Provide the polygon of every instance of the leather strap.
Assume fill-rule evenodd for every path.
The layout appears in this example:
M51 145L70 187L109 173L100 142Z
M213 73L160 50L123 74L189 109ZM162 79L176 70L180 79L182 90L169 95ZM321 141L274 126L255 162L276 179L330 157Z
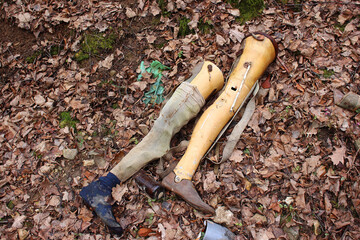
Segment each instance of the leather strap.
M222 158L220 161L216 162L210 159L209 160L215 164L220 164L226 160L230 157L236 145L239 140L242 133L247 125L253 114L255 110L255 100L259 89L259 85L258 80L254 85L252 89L249 94L244 101L244 104L248 98L253 94L252 98L250 99L245 108L244 114L239 122L237 123L229 137L224 149ZM206 156L212 149L225 132L244 105L241 105L235 113L231 120L226 124L217 137L213 143L205 154L202 159L204 159Z

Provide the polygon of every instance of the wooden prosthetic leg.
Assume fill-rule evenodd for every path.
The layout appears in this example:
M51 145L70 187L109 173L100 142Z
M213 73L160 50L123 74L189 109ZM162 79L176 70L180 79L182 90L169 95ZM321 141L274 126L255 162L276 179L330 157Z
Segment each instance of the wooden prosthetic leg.
M170 148L170 142L172 137L190 120L198 114L206 99L213 93L221 90L224 84L224 79L221 70L214 64L206 60L202 65L199 66L198 72L193 75L190 79L182 83L176 90L171 97L166 103L161 111L159 116L149 133L144 137L142 141L131 150L111 171L120 181L124 181L132 176L148 163L153 160L162 157Z
M204 202L203 202L195 189L191 180L201 160L220 132L223 128L234 115L237 110L252 91L254 85L272 61L276 58L277 50L276 42L270 37L265 34L257 33L250 36L245 39L245 47L239 61L231 73L227 84L224 90L214 103L205 111L195 126L189 145L185 153L173 171L163 179L162 183L164 187L178 194L192 206L206 213L214 213L214 209Z

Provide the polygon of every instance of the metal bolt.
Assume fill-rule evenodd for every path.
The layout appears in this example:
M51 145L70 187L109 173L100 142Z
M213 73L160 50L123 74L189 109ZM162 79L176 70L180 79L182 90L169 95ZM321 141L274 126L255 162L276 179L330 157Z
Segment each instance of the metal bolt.
M179 176L175 176L174 182L175 181L177 183L181 181L181 178Z

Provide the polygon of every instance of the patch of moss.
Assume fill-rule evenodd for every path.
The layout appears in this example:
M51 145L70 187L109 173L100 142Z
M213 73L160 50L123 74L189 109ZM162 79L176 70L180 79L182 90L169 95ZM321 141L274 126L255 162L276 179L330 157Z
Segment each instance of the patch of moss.
M33 53L33 54L29 56L24 60L28 63L32 63L37 62L35 61L44 57L48 57L58 55L63 48L64 50L64 45L62 44L54 44L49 47L43 48L34 52Z
M300 50L296 50L294 53L295 56L301 56L302 55Z
M118 103L113 103L111 107L114 109L118 109L119 107Z
M160 49L162 49L165 45L167 42L167 40L163 38L157 38L154 43L155 44L153 44L155 48Z
M325 69L324 71L323 69L323 77L325 78L329 78L334 75L335 72L332 70Z
M104 79L106 80L102 80L99 84L100 87L110 86L114 84L114 81L110 79Z
M264 9L265 5L263 0L228 0L228 4L229 2L231 4L233 8L236 8L240 10L240 16L238 20L242 23L240 24L242 24L260 15Z
M347 24L348 23L345 23L342 25L338 23L337 23L333 26L338 29L342 32L344 32L345 28Z
M7 204L7 207L12 210L15 206L15 204L13 203L14 202L10 200Z
M38 160L41 160L43 156L42 155L42 154L36 151L33 151L32 154L33 157Z
M209 20L200 19L199 24L198 22L198 27L200 31L204 34L209 34L213 28L214 27L212 22L213 21Z
M157 0L158 5L161 10L161 15L164 16L168 17L172 14L171 13L167 11L167 4L168 4L167 0Z
M51 56L54 56L59 54L61 50L61 46L57 45L52 45L50 48L50 52Z
M154 44L154 47L158 49L161 49L165 46L165 42L157 44Z
M32 229L34 225L32 222L33 221L25 221L24 223L24 227L28 229Z
M182 58L183 56L183 51L181 49L178 53L178 58Z
M290 10L295 11L293 12L298 12L302 11L302 4L303 0L276 0L277 3L282 5L286 5L286 7Z
M160 24L161 20L161 16L159 15L157 16L156 16L151 20L151 24L152 26L156 26Z
M90 58L90 56L99 54L102 51L104 51L112 49L116 39L116 34L112 33L107 35L99 33L94 33L92 34L85 34L81 43L81 46L79 51L74 55L74 59L79 62L80 62L86 59Z
M40 50L36 51L32 54L33 55L27 57L26 60L27 63L34 63L38 57L42 55L42 51Z
M60 115L60 125L59 123L60 128L69 127L69 128L71 127L75 129L76 131L76 123L80 122L76 119L71 117L71 114L68 112L61 112Z
M183 17L182 19L181 17L179 24L179 28L178 37L184 37L189 34L194 32L189 28L188 24L190 21L191 20L185 17Z

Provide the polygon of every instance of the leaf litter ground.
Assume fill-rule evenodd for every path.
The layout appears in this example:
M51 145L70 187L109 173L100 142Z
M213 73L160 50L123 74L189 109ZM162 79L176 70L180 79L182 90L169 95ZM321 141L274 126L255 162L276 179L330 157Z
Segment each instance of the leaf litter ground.
M209 218L227 227L241 239L359 239L360 190L358 150L355 143L360 137L360 115L337 106L335 100L350 91L360 94L359 75L359 3L355 1L329 2L319 1L266 1L263 13L257 18L240 25L239 12L228 3L220 1L128 1L74 2L61 0L56 2L26 1L1 1L0 78L0 145L0 225L1 239L111 239L103 225L82 202L78 194L81 188L108 171L149 131L160 110L160 106L145 105L142 101L144 94L156 81L147 75L138 83L139 65L143 60L147 66L156 60L172 69L163 72L165 93L190 76L190 71L201 58L213 61L227 74L241 49L241 41L248 32L265 31L274 37L279 44L279 60L270 66L263 78L270 77L271 86L259 100L256 111L229 161L218 166L206 160L202 162L194 178L197 189L205 201L217 208L217 215ZM196 211L170 192L158 202L150 199L131 180L116 187L114 210L116 217L127 228L122 239L194 239L208 217ZM74 58L87 34L116 35L110 48L90 54L89 58L78 63ZM181 151L148 165L145 170L156 178L173 161L183 155ZM173 138L173 147L185 140L189 140L195 119ZM189 29L186 36L178 35L181 18L187 18ZM215 152L208 156L213 159L219 158ZM207 31L203 30L202 22L207 24ZM60 117L66 115L67 123Z

